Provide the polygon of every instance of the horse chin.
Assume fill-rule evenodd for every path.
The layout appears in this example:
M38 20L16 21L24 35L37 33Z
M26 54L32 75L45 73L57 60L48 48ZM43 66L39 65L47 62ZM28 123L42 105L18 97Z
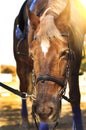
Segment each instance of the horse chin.
M48 124L51 123L56 124L54 123L58 122L59 118L59 115L55 114L56 115L51 115L48 117L39 117L39 118L41 122L48 123Z
M49 119L45 118L40 118L40 122L49 123L51 121Z

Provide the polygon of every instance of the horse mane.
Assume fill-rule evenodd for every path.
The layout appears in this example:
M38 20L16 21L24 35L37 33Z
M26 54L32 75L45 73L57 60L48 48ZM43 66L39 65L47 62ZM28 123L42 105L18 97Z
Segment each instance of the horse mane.
M24 11L26 4L28 0L26 0L23 4L18 15L18 21L19 27L23 33L25 23L24 16Z
M30 7L32 0L26 0L23 4L18 15L18 21L19 27L22 32L24 31L25 26L27 26L27 19L28 19L25 12L26 11L25 7L26 9L26 4L28 4L28 9Z
M80 52L82 53L82 49L81 49L83 45L84 35L85 34L84 27L84 21L83 17L80 13L80 10L78 10L78 3L77 5L78 0L76 1L73 0L69 2L71 2L71 12L69 13L71 13L70 17L71 15L70 19L70 23L69 27L71 31L74 38L74 41L72 41L76 43L74 44L75 46L79 51Z

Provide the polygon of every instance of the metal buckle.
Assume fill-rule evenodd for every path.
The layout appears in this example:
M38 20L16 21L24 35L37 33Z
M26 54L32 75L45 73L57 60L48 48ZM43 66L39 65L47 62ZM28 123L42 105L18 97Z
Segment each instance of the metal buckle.
M22 99L26 100L27 96L28 96L26 92L22 92Z

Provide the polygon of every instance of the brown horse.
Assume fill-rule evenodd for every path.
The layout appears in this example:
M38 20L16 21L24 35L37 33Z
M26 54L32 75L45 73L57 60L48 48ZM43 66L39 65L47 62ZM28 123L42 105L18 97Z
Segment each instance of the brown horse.
M81 115L80 104L80 100L79 79L78 79L80 64L81 64L82 54L83 43L84 35L86 31L86 28L85 23L86 19L79 10L77 2L78 0L74 1L64 0L39 0L35 1L35 4L29 0L27 0L23 5L19 14L15 21L14 30L14 53L16 61L17 68L17 72L20 80L20 90L23 92L27 92L29 86L29 90L31 93L31 88L32 78L31 73L33 69L34 71L35 81L35 85L36 93L35 91L36 98L34 102L33 101L33 106L32 108L34 113L39 116L40 120L43 122L47 122L47 123L51 121L55 123L56 123L59 117L62 96L63 96L68 82L69 86L69 96L72 101L71 103L73 114L74 114L73 119L73 130L83 130ZM22 112L23 120L27 121L27 115L26 100L22 100ZM23 38L19 39L16 37L15 33L17 26L18 24L20 29L23 34L24 34ZM29 27L27 27L27 23L30 23Z
M28 49L27 36L26 32L27 32L26 22L24 17L25 13L24 14L26 4L27 2L27 0L26 0L21 8L21 9L18 15L15 20L14 27L14 48L13 46L14 51L14 55L16 62L16 68L17 72L20 82L20 91L23 92L27 93L28 90L31 94L32 89L31 91L32 85L32 74L33 62L31 58L31 57L28 56ZM22 99L22 109L21 113L22 117L22 122L24 123L21 123L27 125L25 126L27 129L28 125L28 116L27 107L26 100L24 99ZM18 31L19 28L23 34L24 35L20 36L20 32L18 32L20 37L17 36L16 31ZM17 26L19 26L18 30L17 27ZM28 88L29 86L29 90Z

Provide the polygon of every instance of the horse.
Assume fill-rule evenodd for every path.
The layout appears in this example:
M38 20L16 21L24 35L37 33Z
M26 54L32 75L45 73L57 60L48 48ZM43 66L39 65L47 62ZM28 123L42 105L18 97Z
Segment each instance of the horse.
M86 32L86 18L80 11L77 4L79 0L72 1L68 0L26 0L23 5L18 15L15 20L14 27L14 56L16 61L17 73L19 77L20 81L20 90L25 94L28 90L31 94L33 90L33 78L32 73L34 76L34 95L35 97L33 101L32 107L32 111L35 117L37 117L41 120L39 121L45 123L53 122L56 125L60 116L61 106L61 100L66 90L67 83L69 87L69 96L71 100L71 104L73 115L73 124L72 126L73 130L83 130L82 115L81 116L80 100L79 77L79 71L82 58L82 52L84 36ZM28 124L28 115L26 99L25 97L22 101L22 120ZM19 29L19 34L17 33Z

